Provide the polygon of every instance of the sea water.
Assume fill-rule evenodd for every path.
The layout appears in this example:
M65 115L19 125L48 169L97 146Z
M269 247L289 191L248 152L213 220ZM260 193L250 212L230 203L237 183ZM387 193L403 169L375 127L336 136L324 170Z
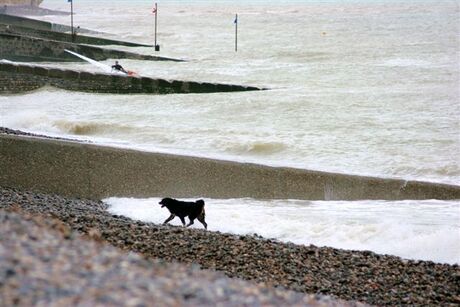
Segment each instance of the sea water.
M457 1L299 1L158 1L158 42L161 52L148 48L109 47L143 53L184 59L186 62L157 62L121 60L123 67L148 77L261 86L271 90L252 92L176 95L125 95L80 93L47 88L25 94L0 96L0 125L21 130L88 140L113 146L280 166L363 175L420 180L460 185L460 68L459 64L460 36L459 22L460 8ZM150 44L154 44L154 18L151 1L100 1L74 0L74 25L105 32L104 37ZM446 231L434 230L427 225L424 231L436 233L429 238L393 219L391 213L403 204L368 201L366 205L390 208L381 212L369 211L385 223L393 223L396 233L404 231L408 241L399 241L401 246L413 241L424 242L427 250L435 248L440 241L451 247L444 252L453 256L439 261L458 262L460 251L459 207L433 206L432 222L439 226L440 216L453 218ZM324 217L357 214L351 207L364 205L360 202L320 203ZM418 218L424 202L412 202L404 211L405 221ZM98 69L86 63L43 63L52 66L93 71ZM257 201L230 200L236 212L257 208ZM53 9L70 10L70 4L62 0L45 0L41 6ZM70 25L70 16L42 16L43 20ZM282 236L288 237L301 230L293 221ZM365 223L359 218L350 233L365 232ZM337 238L316 243L339 246L338 242L351 242ZM235 17L238 13L238 48L235 52ZM390 246L394 241L381 240L373 245ZM269 203L284 208L290 201ZM303 234L305 244L316 242ZM236 208L243 202L248 209ZM348 248L361 248L350 243ZM113 64L113 59L103 62Z
M458 237L460 214L457 201L426 200L418 201L407 200L403 201L316 201L294 200L257 200L245 198L243 199L205 199L206 219L208 230L236 234L255 234L280 241L306 245L329 246L351 250L370 250L378 253L395 255L406 259L429 260L441 263L460 263L460 246ZM159 224L163 223L170 215L169 211L159 205L160 198L137 199L131 198L110 198L103 200L110 205L109 213L126 216L133 219ZM177 217L169 223L175 225L182 225L180 219ZM192 228L204 228L200 221L196 220Z

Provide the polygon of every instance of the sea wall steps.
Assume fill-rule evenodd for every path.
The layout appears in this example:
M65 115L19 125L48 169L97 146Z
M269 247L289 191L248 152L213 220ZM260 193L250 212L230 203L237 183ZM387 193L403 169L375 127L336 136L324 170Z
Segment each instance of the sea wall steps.
M33 65L0 62L0 93L6 94L21 93L38 89L45 86L51 86L67 90L100 93L117 93L122 94L135 93L158 94L176 94L199 93L228 92L262 90L262 88L247 86L202 82L194 82L174 80L156 79L145 77L134 77L121 75L103 74L65 69L52 68Z
M87 143L23 136L0 134L0 185L74 197L100 199L112 196L127 197L189 197L234 198L250 197L260 199L350 200L375 199L393 200L412 199L460 199L460 186L424 182L356 176L288 168L276 167L175 155L154 153L100 146Z
M55 41L7 33L0 33L0 59L5 59L15 61L37 62L41 61L52 62L77 62L83 60L66 52L65 49L73 51L98 61L110 59L129 59L155 61L172 61L179 62L183 60L157 56L145 55L129 52L86 45Z
M153 47L153 45L149 45L115 40L97 37L89 36L78 34L73 36L69 33L56 32L54 31L37 29L0 23L0 33L4 33L11 34L27 36L44 39L58 41L80 44L99 45L115 45L133 47Z

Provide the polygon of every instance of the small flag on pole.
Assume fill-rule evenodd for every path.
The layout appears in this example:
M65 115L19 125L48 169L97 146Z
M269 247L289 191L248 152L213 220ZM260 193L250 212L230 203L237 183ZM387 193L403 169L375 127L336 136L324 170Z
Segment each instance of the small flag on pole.
M157 9L155 6L152 10L152 12L154 15L157 11Z
M234 20L234 24L237 24L238 22L238 16L236 15Z

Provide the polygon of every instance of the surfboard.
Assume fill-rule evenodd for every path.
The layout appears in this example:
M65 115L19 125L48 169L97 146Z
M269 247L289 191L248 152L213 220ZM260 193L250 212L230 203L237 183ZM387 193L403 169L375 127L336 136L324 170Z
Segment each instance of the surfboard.
M132 71L128 71L127 73L120 71L112 69L112 67L108 65L104 64L92 59L70 50L64 49L65 51L66 52L80 58L93 65L97 67L107 73L114 74L123 75L134 76L138 76L138 74Z
M2 59L1 58L0 63L15 64L17 63L6 59Z

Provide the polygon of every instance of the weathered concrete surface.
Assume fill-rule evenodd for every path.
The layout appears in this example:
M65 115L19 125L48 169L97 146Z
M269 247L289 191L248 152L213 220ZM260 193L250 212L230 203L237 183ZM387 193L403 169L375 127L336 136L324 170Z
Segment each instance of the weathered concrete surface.
M83 60L64 51L67 49L73 51L98 61L110 59L127 59L157 61L172 61L179 62L183 60L157 56L145 55L117 50L66 42L62 42L31 37L8 33L0 33L0 59L6 59L14 61L26 61L30 62L37 61L79 62Z
M2 1L0 4L5 5L9 5L18 6L27 5L37 7L44 1L42 0L2 0Z
M0 33L29 36L32 37L52 40L79 44L102 45L116 45L132 47L153 47L153 45L148 45L136 43L122 41L103 38L97 37L88 36L79 34L73 36L69 33L65 33L46 30L42 30L38 29L19 26L4 24L0 23Z
M364 177L287 168L282 168L165 154L152 153L98 146L85 143L0 134L0 185L21 188L67 196L99 199L111 196L142 197L195 197L228 198L250 197L262 199L354 200L365 199L385 199L389 200L410 199L460 199L460 186L401 180Z
M24 17L10 15L8 14L0 14L0 23L13 25L43 30L55 31L60 32L71 32L71 27L67 25L57 24ZM102 32L99 32L83 28L79 28L79 33L92 33L94 34Z
M144 77L132 77L123 75L101 74L71 70L67 70L38 66L0 62L0 93L19 93L34 90L44 86L52 86L68 90L88 92L105 93L118 93L122 94L133 93L168 94L203 93L244 91L263 90L260 88L227 84L205 83L173 80L155 79Z
M0 6L0 14L5 14L19 16L35 16L56 15L70 15L70 12L60 11L43 8L37 7L39 6L30 5L30 0L28 5L6 5Z

